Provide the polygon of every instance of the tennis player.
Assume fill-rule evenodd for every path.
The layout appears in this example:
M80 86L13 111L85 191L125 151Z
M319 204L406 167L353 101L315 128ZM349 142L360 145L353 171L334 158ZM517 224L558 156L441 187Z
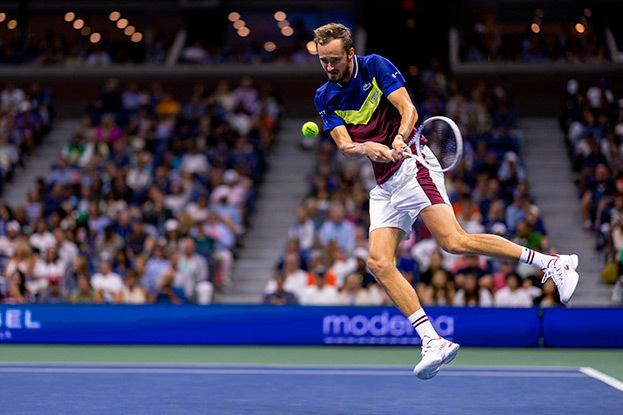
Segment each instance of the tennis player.
M415 148L407 149L405 143L413 134L418 115L405 87L405 81L399 70L388 60L378 55L356 56L351 31L341 24L330 23L316 29L314 38L320 62L328 77L328 82L318 89L315 96L316 107L323 120L324 129L330 132L340 151L348 158L367 157L371 160L377 184L370 192L370 225L368 267L400 310L412 323L422 341L422 358L413 371L420 379L430 379L437 374L442 364L452 362L458 351L459 345L442 338L437 334L421 306L415 291L394 265L395 252L400 241L409 236L413 224L419 214L443 250L451 253L485 255L530 264L545 271L544 280L551 277L555 282L563 303L567 303L575 290L579 277L577 271L578 255L546 255L518 245L498 236L487 234L467 234L457 222L445 190L443 174L430 171L414 159L403 155L402 151L412 152Z

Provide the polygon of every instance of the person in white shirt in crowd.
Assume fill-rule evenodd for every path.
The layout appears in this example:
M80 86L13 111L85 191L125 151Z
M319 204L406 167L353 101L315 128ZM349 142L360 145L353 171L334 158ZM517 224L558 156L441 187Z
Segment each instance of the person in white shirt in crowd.
M197 64L205 63L208 57L208 54L201 42L202 41L197 40L190 45L184 48L181 53L181 58L184 63Z
M472 273L466 273L463 278L463 286L456 293L453 300L452 305L460 307L491 307L493 304L493 297L488 289L483 287L479 287L477 274Z
M184 171L190 172L194 174L206 174L209 172L210 166L207 156L204 154L199 152L197 147L196 142L191 140L188 144L188 148L186 153L182 156L180 169Z
M529 292L522 288L522 277L516 272L514 271L507 274L505 278L506 286L495 293L494 304L497 307L533 307L533 300Z
M53 232L54 239L55 239L59 257L63 260L65 264L65 268L67 269L79 255L79 251L77 245L73 242L67 239L64 231L60 228L55 228Z
M308 212L305 206L301 204L296 211L296 222L288 229L288 237L294 237L299 238L301 250L307 250L313 246L315 239L315 226L313 220L308 216Z
M104 300L109 303L114 302L116 297L122 292L125 287L125 285L120 275L114 272L111 264L108 259L103 259L99 265L99 272L94 274L91 278L91 285L95 290L100 292Z
M53 276L64 276L66 271L66 264L64 260L59 257L56 246L51 245L41 255L41 256L35 263L32 273L32 280L27 281L27 288L34 296L41 290L46 288L48 284L48 277Z
M9 221L6 225L6 234L1 236L0 237L0 256L4 256L10 258L14 256L16 251L16 245L20 238L21 225L18 222L13 220L14 221Z
M164 205L169 209L176 215L184 209L190 199L191 194L190 189L184 187L182 182L180 180L176 180L171 182L170 191L165 197Z
M116 303L127 304L145 304L147 301L147 295L145 289L138 284L138 273L134 270L130 269L127 274L125 280L125 285L122 290L116 294L115 301Z
M195 223L199 223L203 222L208 218L209 212L209 200L207 195L205 192L201 192L197 197L197 200L188 204L186 208L186 212L190 215Z
M308 276L307 272L300 268L300 258L296 253L288 252L284 259L283 266L284 288L287 292L291 292L299 297L308 284ZM274 279L269 281L264 290L264 293L267 294L275 292L277 288L277 283Z
M5 88L0 94L0 108L5 109L17 108L21 103L25 101L26 95L22 89L17 87L13 83L8 83Z
M37 222L35 228L35 232L31 235L29 239L30 245L34 248L38 249L41 254L44 254L47 248L56 244L53 234L49 232L47 223L44 218L40 218Z
M344 284L340 290L338 296L338 304L343 305L367 306L376 305L370 295L369 291L362 286L362 275L356 273L352 273L347 276Z
M122 94L122 105L125 110L130 111L138 111L140 107L149 103L149 96L145 92L140 90L139 84L136 82L131 82L126 89Z
M129 188L136 192L141 193L146 192L151 184L153 176L153 173L150 166L151 158L152 158L150 154L146 152L141 152L136 160L136 166L132 167L128 173L126 178L126 182Z
M326 273L326 269L322 268L318 268L313 271L315 278L315 284L308 286L303 290L299 299L299 303L302 305L337 305L339 301L337 289L334 287L327 284Z
M91 66L108 66L112 64L112 60L109 54L106 50L102 49L101 45L97 44L95 49L87 58L84 65Z
M195 299L198 304L211 304L214 287L209 280L208 262L205 258L196 252L196 245L192 238L187 237L181 240L181 254L176 269L175 275L172 283L174 287L182 287L188 299Z

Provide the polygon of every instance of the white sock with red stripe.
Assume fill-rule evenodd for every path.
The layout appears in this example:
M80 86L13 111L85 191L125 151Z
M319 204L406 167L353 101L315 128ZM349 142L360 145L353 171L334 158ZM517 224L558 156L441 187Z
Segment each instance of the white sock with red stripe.
M427 336L432 339L439 337L437 333L430 322L423 309L421 308L411 315L408 318L416 330L421 339Z
M523 247L520 259L519 260L520 262L535 266L540 269L542 269L546 267L550 260L555 259L552 256L543 254L525 247Z

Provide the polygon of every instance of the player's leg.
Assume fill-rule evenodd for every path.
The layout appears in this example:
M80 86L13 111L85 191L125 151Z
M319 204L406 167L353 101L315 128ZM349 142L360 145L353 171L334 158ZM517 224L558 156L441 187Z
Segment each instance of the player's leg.
M578 264L578 259L576 255L548 255L523 247L496 235L484 234L468 234L462 229L455 216L451 206L444 204L436 204L421 210L420 216L440 245L445 251L456 254L463 254L467 253L497 257L497 258L518 261L532 265L543 270L546 278L553 278L558 288L563 304L568 302L578 283L578 275L575 270Z
M405 235L405 231L401 229L388 227L374 229L370 234L369 239L369 253L367 263L369 269L390 297L395 305L404 315L408 317L422 308L415 290L399 271L394 264L395 253L398 245Z
M369 253L367 264L369 268L394 303L413 325L422 340L422 359L414 369L414 374L422 379L429 379L435 376L442 364L450 363L456 355L459 349L459 345L441 338L436 332L421 306L416 291L397 269L394 263L396 248L405 235L405 231L397 228L384 227L372 230L370 234Z

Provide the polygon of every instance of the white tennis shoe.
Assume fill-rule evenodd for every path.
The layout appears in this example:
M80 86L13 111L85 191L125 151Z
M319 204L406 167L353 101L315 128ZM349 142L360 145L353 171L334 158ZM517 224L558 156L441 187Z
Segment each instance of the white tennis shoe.
M441 337L431 338L424 336L422 343L422 360L414 367L414 374L419 378L425 380L433 378L438 372L442 364L449 364L456 356L460 347L459 344L451 342Z
M548 278L552 278L556 285L559 292L561 301L563 304L567 304L576 289L579 280L579 276L576 270L578 263L578 256L574 254L575 255L553 255L554 259L550 260L547 266L543 269L544 275L542 281L543 284Z

